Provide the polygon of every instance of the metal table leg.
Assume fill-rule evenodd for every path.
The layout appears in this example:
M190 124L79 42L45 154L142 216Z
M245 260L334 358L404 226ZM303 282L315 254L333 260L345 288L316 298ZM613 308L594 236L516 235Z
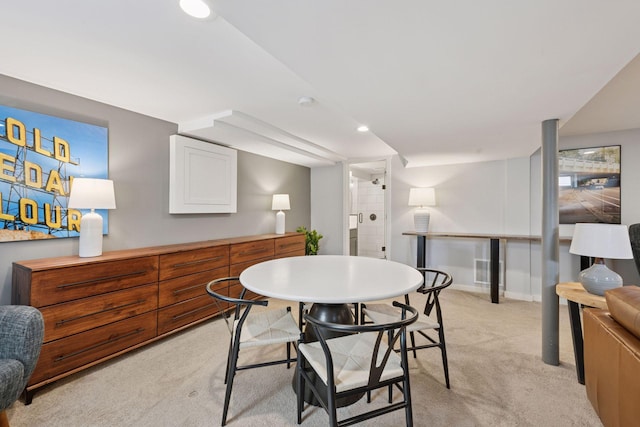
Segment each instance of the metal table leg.
M500 269L499 262L499 239L495 238L490 238L490 283L491 303L499 303L499 273Z
M578 381L581 384L585 384L584 373L584 364L583 337L580 314L580 307L578 303L568 300L568 306L574 350L575 361Z

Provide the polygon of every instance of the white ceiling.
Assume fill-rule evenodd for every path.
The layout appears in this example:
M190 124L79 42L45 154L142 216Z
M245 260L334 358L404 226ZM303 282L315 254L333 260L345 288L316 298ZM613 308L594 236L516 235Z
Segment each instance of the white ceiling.
M176 0L24 0L2 2L0 32L0 73L179 124L182 132L308 166L327 164L336 160L380 158L397 152L412 166L492 160L529 155L540 146L542 120L559 118L562 134L579 134L640 127L638 110L640 65L637 60L612 80L640 51L640 2L636 0L537 0L533 1L333 0L311 1L289 0L210 0L218 15L215 19L197 20L182 13ZM297 104L300 96L311 96L317 101L305 107ZM368 125L372 131L360 134L354 130L360 124Z

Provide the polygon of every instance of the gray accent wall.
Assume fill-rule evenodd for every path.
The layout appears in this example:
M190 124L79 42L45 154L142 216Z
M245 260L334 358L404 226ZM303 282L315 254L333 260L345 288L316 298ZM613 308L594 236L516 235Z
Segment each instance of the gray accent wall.
M177 124L160 120L115 107L8 77L0 75L0 104L107 127L109 131L109 178L114 181L117 209L109 212L109 234L104 237L104 251L270 233L275 231L275 212L271 211L271 196L275 193L289 193L292 209L286 212L286 231L294 231L299 225L310 226L310 169L241 151L238 152L238 208L235 214L191 214L169 215L169 136L177 132ZM78 238L0 243L0 304L9 304L11 300L11 280L12 262L47 257L73 255L78 254Z

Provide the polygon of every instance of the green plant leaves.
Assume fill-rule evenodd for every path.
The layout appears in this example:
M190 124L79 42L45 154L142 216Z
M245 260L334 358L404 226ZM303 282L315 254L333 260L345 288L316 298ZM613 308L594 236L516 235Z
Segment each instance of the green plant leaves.
M319 248L319 241L323 236L315 230L307 230L305 226L301 226L296 229L297 232L305 233L305 238L306 242L305 247L305 255L317 255Z

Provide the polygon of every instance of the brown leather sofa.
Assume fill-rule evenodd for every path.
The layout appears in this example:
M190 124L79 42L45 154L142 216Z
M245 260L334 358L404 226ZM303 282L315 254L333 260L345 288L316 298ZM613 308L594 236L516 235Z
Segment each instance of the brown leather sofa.
M640 426L640 286L624 286L604 292L609 310L584 309L584 349L585 381L587 396L605 427L616 426Z

